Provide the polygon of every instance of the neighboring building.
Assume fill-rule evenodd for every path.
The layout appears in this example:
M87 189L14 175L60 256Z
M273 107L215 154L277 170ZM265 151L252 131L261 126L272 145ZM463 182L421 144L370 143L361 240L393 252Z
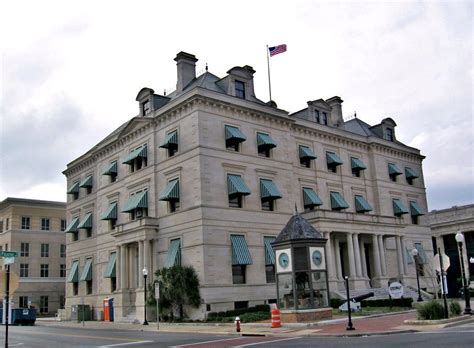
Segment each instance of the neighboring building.
M20 308L27 307L29 302L36 308L40 314L55 314L58 309L64 308L65 298L66 252L66 240L64 233L66 226L66 203L61 202L14 198L8 197L0 203L0 250L18 251L18 256L10 268L19 278L19 286L12 296L13 308Z
M447 270L448 296L453 297L458 297L461 286L461 270L458 244L455 239L456 233L460 232L464 234L463 254L463 258L467 280L470 279L470 283L474 284L474 263L469 262L470 258L474 258L474 204L462 206L455 206L445 209L431 211L428 216L429 222L433 236L433 250L440 248L450 259L450 266Z
M177 56L177 90L169 95L156 95L152 89L144 88L137 95L139 114L121 126L85 154L69 163L65 172L68 188L68 276L66 310L82 301L100 311L104 297L113 296L117 320L143 318L143 282L142 269L145 265L152 275L157 269L178 263L195 266L200 279L203 305L197 310L187 312L191 317L204 317L207 312L248 306L276 299L274 255L270 244L292 215L296 205L303 216L328 238L327 246L329 287L333 294L343 289L343 277L349 274L354 289L385 286L391 277L415 285L415 269L408 251L417 246L423 258L431 248L431 235L424 216L427 207L420 151L397 141L394 120L386 117L379 125L371 126L356 118L343 122L340 97L310 101L307 108L292 114L278 108L273 101L265 103L255 97L253 81L254 70L249 66L231 68L223 79L208 72L196 77L195 56L181 51ZM422 276L422 288L430 287L432 282Z

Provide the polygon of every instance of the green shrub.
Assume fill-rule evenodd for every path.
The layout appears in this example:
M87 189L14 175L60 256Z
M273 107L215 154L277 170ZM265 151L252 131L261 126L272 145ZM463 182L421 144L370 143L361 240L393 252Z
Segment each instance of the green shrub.
M459 303L460 302L455 301L451 301L449 305L449 311L453 316L457 316L461 314L461 307Z
M342 304L344 301L338 298L331 298L330 301L330 306L333 308L338 309L341 304L342 306Z
M258 313L263 312L270 313L270 306L268 305L257 305L257 306L246 308L233 310L223 311L216 313L217 312L212 312L208 313L207 318L208 321L221 321L220 318L226 318L230 317L235 319L236 316L241 316L247 313Z
M432 301L425 303L417 307L417 313L418 319L425 320L435 320L444 319L444 309L442 305L438 302L434 300L433 299Z
M270 319L271 315L270 312L254 312L250 313L245 313L241 316L240 317L242 323L254 322L259 321Z

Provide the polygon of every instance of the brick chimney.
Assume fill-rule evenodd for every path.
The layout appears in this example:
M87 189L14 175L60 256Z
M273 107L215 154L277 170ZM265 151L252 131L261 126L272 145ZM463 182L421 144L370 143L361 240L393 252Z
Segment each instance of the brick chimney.
M327 99L326 102L330 105L332 109L330 115L329 125L333 126L338 127L342 126L343 122L342 109L342 104L343 100L339 97L338 96L334 96L334 97Z
M182 51L179 52L174 60L177 62L177 79L176 92L177 94L181 93L186 86L196 77L196 62L199 60L193 55Z

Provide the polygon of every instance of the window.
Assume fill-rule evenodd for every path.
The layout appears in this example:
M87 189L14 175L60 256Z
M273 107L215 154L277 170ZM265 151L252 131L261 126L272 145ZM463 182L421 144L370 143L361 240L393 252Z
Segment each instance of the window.
M40 313L44 313L45 314L49 312L48 303L48 296L40 296Z
M385 136L386 140L393 142L394 138L393 140L393 130L390 128L386 128L386 133L385 131L386 138Z
M258 155L261 157L271 157L271 149L275 148L277 146L276 144L271 137L267 134L261 133L257 133L257 145Z
M246 141L246 136L241 132L239 128L233 126L227 125L225 127L225 132L226 148L227 150L231 150L237 152L239 152L240 148L240 143Z
M64 309L65 307L65 297L64 295L60 295L59 298L59 303L60 309Z
M405 174L406 180L409 185L413 185L413 180L417 178L418 178L418 174L412 169L408 167L405 167Z
M136 148L131 151L122 163L126 164L130 166L130 172L132 173L143 168L147 166L147 144L144 144Z
M335 152L327 151L326 154L326 159L328 171L335 173L337 173L337 167L343 164L343 162L340 158Z
M139 191L131 194L129 198L124 207L123 212L128 212L130 215L130 220L133 220L148 216L148 194L146 190L142 191Z
M180 202L178 201L170 201L169 204L169 208L171 213L174 212L179 211L180 207Z
M61 231L65 231L67 226L67 223L65 219L61 219Z
M274 201L272 200L265 200L267 201L262 201L261 206L262 210L265 211L274 211L275 207L274 205Z
M265 266L266 276L266 283L275 283L275 266L274 264L272 265L267 265Z
M93 285L92 287L93 283L92 280L88 280L86 283L86 293L88 294L92 294L93 292Z
M424 212L422 208L418 205L416 201L410 201L409 204L410 209L411 217L412 224L419 224L419 216L424 215Z
M282 196L278 189L272 180L265 179L261 179L260 182L261 207L264 211L275 211L275 200L282 198Z
M41 278L45 278L49 277L49 265L47 264L41 264L40 269L40 276Z
M178 211L180 208L180 200L179 183L179 179L174 179L169 181L164 190L159 193L158 199L161 201L166 201L168 202L169 212L172 213Z
M407 209L400 199L396 198L392 199L392 202L394 214L395 216L400 217L403 215L408 213L408 211Z
M110 177L110 183L114 182L117 180L118 168L118 164L117 160L113 160L115 161L112 161L107 165L105 169L102 173L102 175L106 175Z
M167 149L168 153L168 157L173 157L178 151L178 131L176 130L172 130L174 131L169 132L161 143L159 147Z
M80 183L79 187L81 188L85 188L86 190L86 194L88 195L92 192L93 182L92 174L90 174L85 177L85 179Z
M112 292L116 291L117 287L117 278L115 277L111 277L110 280L111 288L111 292Z
M28 257L29 255L29 243L23 243L22 241L20 249L20 256L23 257Z
M3 226L4 225L3 221L0 221L0 232L3 232L4 231Z
M242 99L245 99L245 86L244 82L237 80L235 80L235 96Z
M355 157L351 157L351 166L352 176L356 177L360 177L361 176L360 173L367 168L363 161Z
M21 229L28 230L30 229L30 217L22 217L21 220Z
M246 282L246 265L233 265L232 268L232 274L233 284L245 284Z
M142 103L142 115L144 116L150 113L151 113L151 105L150 100L147 100Z
M401 175L402 173L402 172L397 165L393 163L389 163L388 166L388 171L389 177L392 182L396 182L397 180L397 176Z
M354 199L355 203L355 208L357 213L362 213L369 212L373 210L372 208L362 195L355 195Z
M5 230L8 231L9 229L9 218L6 218Z
M244 309L248 308L249 301L248 303L248 301L238 301L234 302L234 309L236 310L240 309Z
M75 282L73 284L73 294L74 296L78 295L78 284L79 283Z
M319 206L323 204L322 200L320 198L312 188L307 187L303 187L302 189L303 197L303 203L305 212L307 211L311 211L315 209L315 207Z
M79 181L74 181L72 185L69 188L67 192L67 194L71 194L73 196L73 200L77 200L79 197Z
M29 264L22 264L24 263L20 264L20 277L28 277L29 275Z
M65 256L66 258L66 246L65 244L61 244L60 247L60 257L64 258Z
M42 218L41 221L41 230L50 230L50 219L48 218Z
M92 236L92 231L93 223L92 212L87 212L83 218L80 222L77 227L79 229L85 229L86 231L86 237L88 238Z
M28 296L19 296L19 308L28 308Z
M72 233L72 240L74 241L78 241L79 239L79 232L77 231L73 232Z
M229 207L234 208L242 208L242 204L243 200L242 199L242 195L229 195Z
M246 185L244 181L240 175L227 174L227 178L228 196L229 207L236 208L243 208L243 196L248 195L251 193L250 189Z
M41 257L49 257L49 244L41 244Z
M326 112L322 112L322 124L327 125L328 125L328 119L327 114Z
M319 110L315 110L315 121L318 123L320 123L320 112Z
M349 207L349 206L345 200L344 199L342 195L338 192L331 191L330 194L331 209L336 211L340 211Z
M60 272L59 276L63 278L67 277L66 276L66 265L64 264L60 264Z
M308 146L300 145L299 148L299 152L300 164L302 167L311 168L311 161L315 159L316 159L316 157L312 150Z

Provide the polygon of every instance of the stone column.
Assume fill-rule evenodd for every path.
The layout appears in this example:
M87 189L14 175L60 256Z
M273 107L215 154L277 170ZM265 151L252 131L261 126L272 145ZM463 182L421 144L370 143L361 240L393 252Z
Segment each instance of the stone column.
M380 258L378 242L376 233L375 235L374 233L372 236L372 238L373 256L375 268L375 276L380 277L381 275L381 269Z
M385 276L387 275L386 263L385 252L384 242L383 240L384 236L383 235L379 235L378 238L379 248L381 264L382 275Z
M120 248L120 276L120 287L122 290L128 288L127 283L127 279L128 275L126 271L127 267L127 265L128 249L126 245L121 245Z
M362 264L362 276L364 277L368 277L367 267L365 255L365 245L361 239L360 246L360 253Z
M404 276L405 272L404 263L404 259L403 254L404 256L404 251L402 248L401 236L396 236L396 240L397 256L399 274Z
M147 268L149 272L149 275L151 275L152 268L151 265L150 257L149 252L149 240L144 240L143 243L143 249L144 259L143 266Z
M347 241L348 259L349 268L350 272L350 278L354 278L358 275L356 274L355 261L354 249L353 240L353 234L351 233L347 233L346 236Z
M139 271L138 278L138 286L139 288L143 288L144 284L144 279L142 275L142 272L144 264L144 257L143 246L144 242L143 240L139 240L138 243L138 273Z
M355 258L355 263L357 274L358 277L362 277L362 269L360 253L359 238L359 234L355 233L353 235L354 252Z
M121 254L121 246L116 246L116 286L117 290L120 290L122 288L121 285L122 272L121 265L122 261Z
M400 239L401 246L402 260L404 273L402 273L406 275L409 274L408 264L407 262L407 258L405 257L405 253L407 252L406 248L405 237L401 236Z
M324 232L324 238L328 239L327 240L326 245L325 251L326 249L326 260L328 276L328 279L331 279L336 278L336 273L334 268L332 243L331 242L331 237L330 232Z
M339 241L336 237L334 240L334 245L336 264L336 269L337 279L342 279L342 270L341 265L340 250Z

